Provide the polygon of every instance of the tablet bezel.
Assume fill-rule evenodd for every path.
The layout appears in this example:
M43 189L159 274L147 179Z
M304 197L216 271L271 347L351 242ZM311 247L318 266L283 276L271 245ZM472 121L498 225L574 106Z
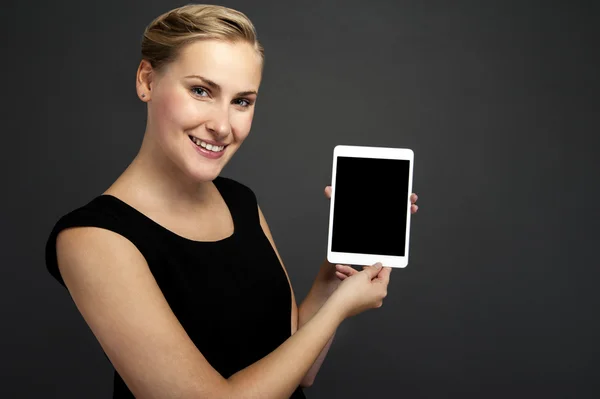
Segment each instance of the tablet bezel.
M409 251L409 245L411 218L411 207L410 196L412 193L414 161L414 153L411 149L403 148L374 147L364 146L337 145L334 149L333 154L332 177L332 189L330 205L329 227L327 253L327 260L333 264L358 265L372 265L377 262L381 262L386 267L404 268L408 265ZM342 156L365 158L409 160L409 174L406 207L407 216L406 221L406 235L404 256L396 256L338 252L331 251L333 227L333 219L335 204L337 158Z

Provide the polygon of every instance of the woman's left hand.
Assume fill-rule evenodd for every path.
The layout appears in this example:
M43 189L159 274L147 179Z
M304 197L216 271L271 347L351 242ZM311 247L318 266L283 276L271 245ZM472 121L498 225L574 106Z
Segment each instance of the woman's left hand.
M342 280L355 274L359 272L352 267L346 265L336 264L335 266L336 270L335 273L338 279ZM411 205L411 214L415 214L418 210L418 205L415 204L418 199L418 194L412 193L410 197ZM331 199L332 187L327 185L325 189L325 194L328 199Z

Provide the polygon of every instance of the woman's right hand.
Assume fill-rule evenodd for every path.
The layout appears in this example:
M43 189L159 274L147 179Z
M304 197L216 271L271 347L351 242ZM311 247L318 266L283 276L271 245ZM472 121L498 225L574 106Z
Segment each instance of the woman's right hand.
M382 263L378 262L372 266L367 266L363 270L345 278L333 294L330 299L336 302L340 309L343 319L349 318L369 309L380 308L387 293L387 289L390 278L391 267L382 267Z

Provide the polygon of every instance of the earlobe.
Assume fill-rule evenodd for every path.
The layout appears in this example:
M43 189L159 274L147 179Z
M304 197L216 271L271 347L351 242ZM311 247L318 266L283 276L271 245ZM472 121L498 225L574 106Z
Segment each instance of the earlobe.
M143 88L139 88L138 86L138 95L140 99L144 102L148 102L150 99L150 95L145 92L143 92Z

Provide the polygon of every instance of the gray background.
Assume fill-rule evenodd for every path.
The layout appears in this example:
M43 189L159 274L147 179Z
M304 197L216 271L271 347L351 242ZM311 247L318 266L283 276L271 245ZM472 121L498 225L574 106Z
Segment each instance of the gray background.
M306 294L326 253L329 204L321 191L330 181L333 146L340 144L405 147L415 151L414 189L419 195L419 213L413 218L410 266L394 271L384 306L344 322L313 387L305 391L309 398L509 398L599 398L598 256L599 230L598 48L594 36L599 17L597 2L453 1L372 1L364 2L230 1L222 4L242 10L254 21L266 50L267 64L251 135L222 174L248 184L257 193L300 302ZM183 2L110 0L99 2L86 1L3 3L2 164L3 177L0 300L2 312L0 398L109 398L112 391L112 369L69 296L45 271L43 253L46 237L59 217L104 191L135 156L141 142L146 111L133 89L141 34L151 19Z

